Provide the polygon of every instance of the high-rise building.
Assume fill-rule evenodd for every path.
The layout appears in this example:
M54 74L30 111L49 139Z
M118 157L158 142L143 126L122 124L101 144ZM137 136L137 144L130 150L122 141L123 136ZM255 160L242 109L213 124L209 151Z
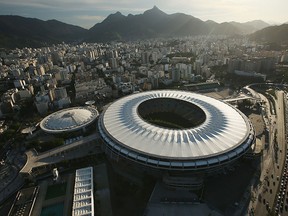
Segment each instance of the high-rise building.
M149 55L151 55L147 52L142 52L141 55L141 60L142 64L148 64L149 62Z
M180 73L179 69L175 68L173 69L172 70L172 78L173 82L179 82L180 80Z
M45 74L45 70L43 66L41 65L37 65L36 68L37 74L40 75L44 75Z
M110 66L112 69L116 69L118 66L117 59L115 58L110 58Z
M15 80L13 81L14 83L15 88L22 89L23 89L26 84L25 80Z
M57 87L59 88L55 88L54 91L55 99L58 100L62 99L67 97L67 92L65 87Z

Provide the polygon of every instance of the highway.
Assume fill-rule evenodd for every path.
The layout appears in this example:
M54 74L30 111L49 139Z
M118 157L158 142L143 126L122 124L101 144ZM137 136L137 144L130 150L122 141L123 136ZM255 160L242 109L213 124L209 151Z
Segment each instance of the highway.
M284 91L276 91L277 98L275 102L276 115L272 115L268 106L267 109L268 123L266 119L266 121L269 131L269 136L270 136L268 148L264 149L261 164L261 170L260 183L257 190L253 192L255 197L255 201L251 201L249 207L249 215L254 215L258 216L267 215L269 212L274 213L275 211L274 207L278 197L278 191L281 183L281 179L285 163L286 155L286 148L285 125L285 116L284 95ZM287 215L287 212L284 210L282 215ZM269 103L266 102L267 107Z
M89 155L92 151L94 154L97 149L96 144L95 146L95 141L99 139L99 135L93 134L92 135L85 137L82 138L82 139L71 144L64 145L54 149L50 151L47 151L43 153L38 155L35 151L31 150L27 151L26 153L27 157L27 161L25 165L20 172L23 173L30 173L33 167L34 168L39 167L45 165L54 164L59 162L65 160L82 157L86 155ZM90 146L89 143L94 143ZM79 148L81 148L80 152Z

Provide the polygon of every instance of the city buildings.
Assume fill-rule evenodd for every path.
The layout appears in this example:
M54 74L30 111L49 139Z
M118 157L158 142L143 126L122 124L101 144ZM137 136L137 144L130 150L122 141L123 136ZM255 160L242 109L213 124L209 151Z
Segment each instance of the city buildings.
M255 139L255 132L249 120L235 108L223 102L191 92L230 86L230 81L221 84L221 76L237 73L241 75L248 73L263 77L274 75L275 65L279 63L284 69L287 62L287 52L279 51L267 52L261 47L249 42L246 38L204 37L197 36L171 39L155 39L146 41L102 43L61 44L49 47L8 50L0 53L0 88L1 94L0 117L17 121L25 118L18 113L24 106L23 102L32 101L30 109L40 124L43 134L53 137L65 137L57 148L40 155L33 155L35 169L29 166L30 180L42 174L63 161L73 161L75 156L84 157L96 152L104 156L103 151L120 173L127 175L128 171L151 175L160 179L165 186L193 190L202 188L205 177L227 172L249 150ZM181 119L181 124L176 126L174 122L165 122L166 115ZM84 102L94 100L98 110L90 106L83 108ZM90 126L94 128L87 138L83 135ZM223 74L219 75L214 72L215 67ZM184 91L170 90L172 89L186 89ZM169 90L158 91L159 88ZM5 130L10 129L4 125Z

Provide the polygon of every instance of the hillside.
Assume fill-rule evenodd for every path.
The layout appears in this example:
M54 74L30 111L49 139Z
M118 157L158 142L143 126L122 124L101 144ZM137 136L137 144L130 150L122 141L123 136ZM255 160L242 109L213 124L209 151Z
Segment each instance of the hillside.
M258 31L251 35L250 37L252 40L264 42L282 44L287 44L288 42L288 24L283 24L279 26L271 26Z
M59 43L63 41L68 42L72 42L82 40L85 36L88 30L80 27L67 24L60 22L56 20L43 21L38 19L32 18L26 18L18 16L0 16L0 47L5 48L26 47L36 47L43 46L55 43Z

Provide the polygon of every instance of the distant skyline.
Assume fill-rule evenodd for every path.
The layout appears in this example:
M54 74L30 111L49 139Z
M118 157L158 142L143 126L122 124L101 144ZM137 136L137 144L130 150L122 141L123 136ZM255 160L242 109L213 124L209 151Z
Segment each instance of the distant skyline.
M55 19L67 23L83 27L88 29L97 23L102 22L108 15L120 11L123 15L134 14L142 14L143 12L156 6L161 10L168 14L178 13L183 13L191 15L204 21L208 20L212 20L219 23L232 21L241 22L245 22L255 20L262 20L270 24L280 24L288 22L287 10L288 4L288 0L278 0L274 1L268 0L221 0L217 1L213 0L148 0L143 1L127 0L116 1L114 0L64 0L60 1L52 0L0 0L0 15L16 15L47 20Z

